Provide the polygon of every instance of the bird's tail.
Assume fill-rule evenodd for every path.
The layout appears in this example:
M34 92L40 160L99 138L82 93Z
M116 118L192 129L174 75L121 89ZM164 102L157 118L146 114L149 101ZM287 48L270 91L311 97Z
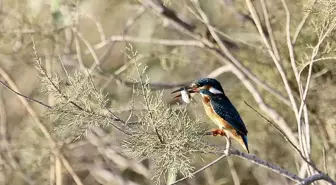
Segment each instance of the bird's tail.
M242 146L247 153L249 153L248 144L248 140L247 135L240 135L239 139L238 140L238 141Z

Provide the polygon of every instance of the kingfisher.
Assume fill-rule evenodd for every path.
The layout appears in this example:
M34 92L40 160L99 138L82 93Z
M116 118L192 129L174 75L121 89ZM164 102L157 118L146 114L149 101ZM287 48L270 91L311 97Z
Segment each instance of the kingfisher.
M219 128L217 129L212 129L212 135L215 136L219 135L227 137L228 139L233 138L243 147L245 151L249 153L248 144L247 134L248 132L244 123L240 115L235 107L228 98L225 94L223 89L220 83L216 79L210 78L202 78L197 80L189 86L178 89L172 92L173 93L184 91L186 91L190 94L197 93L201 95L204 108L207 115ZM182 95L180 94L174 97L179 97Z

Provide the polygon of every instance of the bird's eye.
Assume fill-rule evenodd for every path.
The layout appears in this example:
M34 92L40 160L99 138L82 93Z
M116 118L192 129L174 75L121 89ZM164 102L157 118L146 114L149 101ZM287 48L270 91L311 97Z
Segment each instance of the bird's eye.
M192 84L192 86L190 87L194 88L198 88L200 86L196 84Z

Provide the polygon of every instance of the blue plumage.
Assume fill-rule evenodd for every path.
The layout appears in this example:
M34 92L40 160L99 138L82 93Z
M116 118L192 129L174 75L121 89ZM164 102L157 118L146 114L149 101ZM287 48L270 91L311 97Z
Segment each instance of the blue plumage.
M234 128L239 136L240 136L246 147L247 152L248 150L248 143L247 134L248 132L245 125L238 112L234 106L231 102L226 96L225 94L214 94L209 91L210 90L204 89L200 89L199 92L204 95L208 96L210 100L210 105L214 112L216 114L226 121L228 124Z
M249 151L248 144L248 140L247 135L242 135L242 138L247 150L248 153Z
M193 83L189 86L178 89L171 93L179 92L186 89L188 93L200 93L203 98L203 103L206 113L209 117L219 128L212 131L214 136L219 135L223 136L232 137L238 141L247 152L249 152L248 147L247 130L244 123L235 107L228 98L227 98L221 85L216 79L208 78L200 78ZM175 97L179 97L182 95L178 95Z
M239 132L237 133L243 134L241 135L246 135L248 131L247 130L244 123L235 107L233 105L228 98L224 95L216 95L212 94L211 96L210 94L210 102L211 106L215 112L217 114L225 120Z
M195 84L199 87L210 86L220 91L224 94L224 91L221 85L216 79L210 78L201 78L194 82L194 84Z

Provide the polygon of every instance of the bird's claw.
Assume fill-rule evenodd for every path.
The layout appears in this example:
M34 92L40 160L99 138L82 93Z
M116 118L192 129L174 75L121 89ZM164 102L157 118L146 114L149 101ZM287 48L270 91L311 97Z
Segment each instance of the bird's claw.
M211 135L215 136L220 135L221 136L225 136L225 134L224 130L220 129L214 129L210 132L211 134Z

